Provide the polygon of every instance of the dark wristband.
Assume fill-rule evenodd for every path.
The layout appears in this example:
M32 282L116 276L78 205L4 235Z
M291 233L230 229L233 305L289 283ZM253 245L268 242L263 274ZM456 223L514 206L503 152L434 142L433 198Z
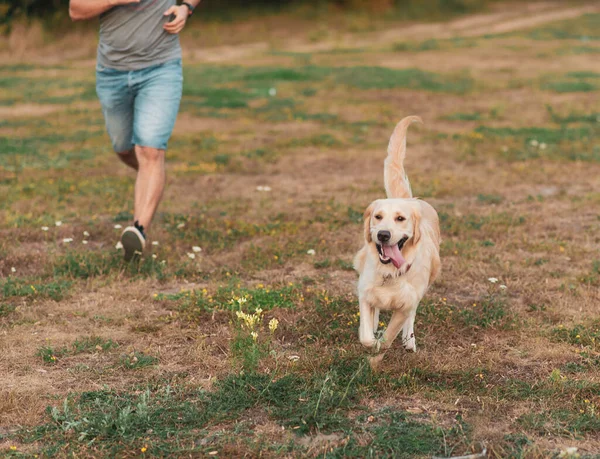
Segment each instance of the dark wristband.
M184 5L188 7L189 12L189 16L191 16L192 15L194 11L194 7L189 3L184 1L184 2L181 3L181 5Z

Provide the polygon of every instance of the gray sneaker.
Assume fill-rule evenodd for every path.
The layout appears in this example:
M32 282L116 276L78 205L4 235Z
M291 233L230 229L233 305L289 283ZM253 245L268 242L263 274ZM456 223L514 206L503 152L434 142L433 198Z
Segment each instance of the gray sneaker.
M146 239L143 231L143 227L129 226L123 232L121 236L121 241L124 252L124 259L128 262L134 258L140 258L145 247Z

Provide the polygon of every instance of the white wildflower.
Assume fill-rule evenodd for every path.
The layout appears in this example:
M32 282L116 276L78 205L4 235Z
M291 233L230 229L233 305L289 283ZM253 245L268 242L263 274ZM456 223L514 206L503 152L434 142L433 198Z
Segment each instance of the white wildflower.
M300 358L300 356L296 355L291 355L287 357L288 359L289 360L295 362L299 360Z
M256 341L258 337L258 333L254 331L253 332L252 330L251 335L254 340L255 341Z
M83 240L82 243L83 244L85 245L89 243L88 242L87 240Z
M309 249L307 252L308 255L315 255L316 253L317 252L313 249Z
M181 229L185 227L185 223L179 223L176 228L179 229Z
M577 458L581 456L577 453L578 449L577 447L568 447L566 448L560 452L558 457Z
M91 234L87 231L84 231L83 234L85 237L89 237L90 235Z
M542 150L546 149L547 145L544 143L540 143L539 148Z
M534 139L530 141L530 145L534 147L537 147L538 145L538 141Z
M73 241L73 238L64 238L63 241L63 243L69 243Z
M155 259L157 258L157 255L156 254L152 254L152 258Z
M268 92L271 97L272 97L276 96L277 92L276 88L270 88Z
M503 284L502 284L498 287L503 290L507 289L507 286Z
M59 227L62 225L62 221L56 221L55 224L58 228Z
M159 242L157 241L152 241L152 245L157 246L159 245Z
M201 247L197 246L193 246L192 248L193 252L196 252L197 253L202 251Z
M46 226L42 226L41 229L43 231L48 231L49 229L50 228Z
M489 279L488 277L488 281L492 283L497 283L498 281L498 279L494 277L490 277Z
M15 267L11 267L11 272L14 273L16 272L16 268Z
M193 253L187 253L187 256L191 259L195 259L195 254Z
M123 248L123 244L121 242L120 240L119 243L118 241L115 247L118 251L119 250Z
M116 229L121 229L122 227L123 226L119 224L115 224L114 227Z
M271 191L271 187L269 186L257 186L256 189L258 191L268 192Z

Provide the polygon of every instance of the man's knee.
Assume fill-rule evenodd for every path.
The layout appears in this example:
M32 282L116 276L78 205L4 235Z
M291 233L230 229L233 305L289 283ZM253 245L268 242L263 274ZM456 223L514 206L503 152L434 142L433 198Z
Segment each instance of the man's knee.
M122 151L117 151L116 154L120 157L125 157L130 156L135 154L135 152L133 148L130 149Z
M163 150L150 147L140 146L136 146L136 153L139 159L143 161L160 161L164 159L165 151Z

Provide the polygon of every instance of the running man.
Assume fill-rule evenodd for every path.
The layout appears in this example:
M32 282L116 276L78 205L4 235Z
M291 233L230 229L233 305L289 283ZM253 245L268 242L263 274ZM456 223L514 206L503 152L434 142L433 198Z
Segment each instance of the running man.
M72 20L86 20L100 16L100 28L96 70L96 89L102 108L107 130L114 150L121 161L137 171L134 200L134 224L126 228L121 236L125 260L129 261L136 255L141 254L146 244L146 234L162 196L165 184L165 151L174 126L181 98L183 81L180 43L178 35L201 0L189 0L177 6L175 0L70 0L69 14Z

